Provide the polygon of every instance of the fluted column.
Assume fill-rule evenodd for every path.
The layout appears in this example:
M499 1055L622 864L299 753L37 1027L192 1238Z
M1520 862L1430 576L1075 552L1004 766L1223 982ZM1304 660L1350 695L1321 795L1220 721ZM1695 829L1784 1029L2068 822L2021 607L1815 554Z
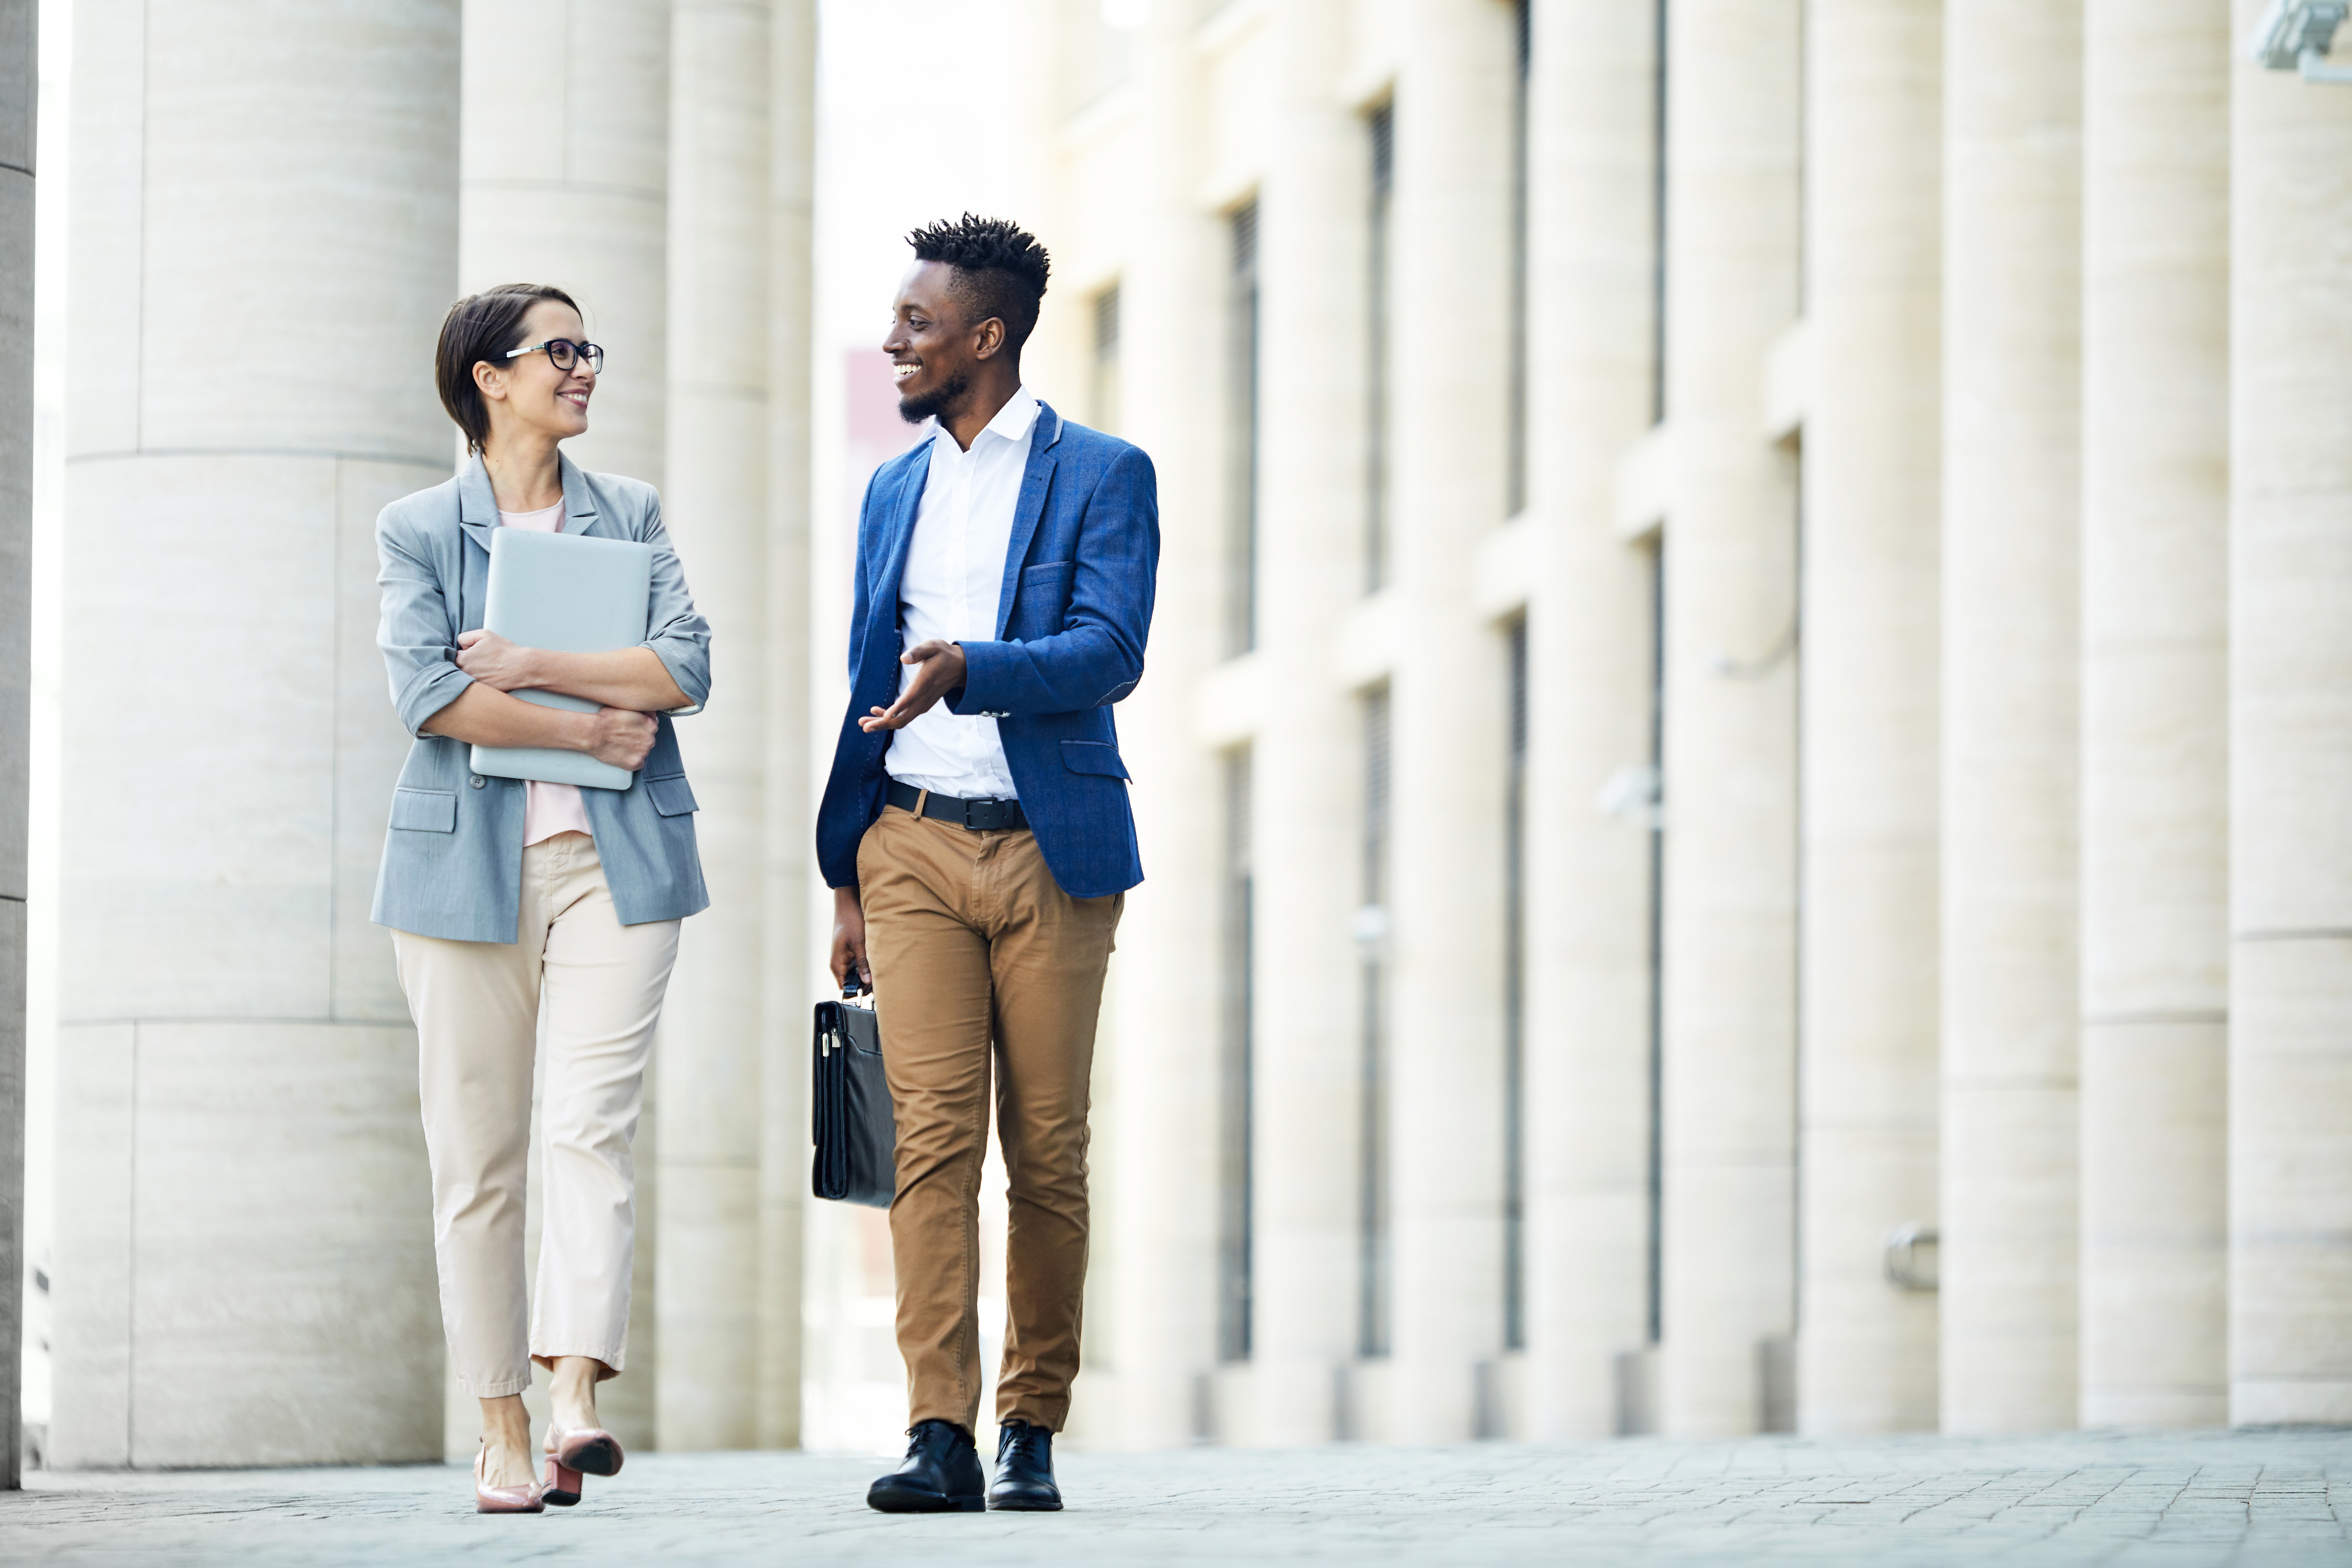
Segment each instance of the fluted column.
M1651 748L1652 568L1646 552L1616 537L1612 481L1619 457L1650 427L1654 393L1655 19L1651 7L1611 0L1537 0L1533 13L1529 118L1528 340L1528 500L1535 557L1528 607L1529 773L1546 802L1528 813L1528 1435L1550 1439L1608 1436L1615 1422L1614 1356L1642 1348L1647 1335L1651 844L1643 826L1601 815L1590 803L1616 770L1646 763Z
M1471 568L1479 538L1505 520L1510 223L1509 124L1514 46L1508 8L1485 0L1433 0L1402 12L1396 112L1393 353L1391 400L1394 485L1392 577L1402 613L1391 695L1391 1097L1394 1429L1421 1442L1475 1436L1478 1364L1499 1356L1503 1327L1503 786L1507 669L1501 637L1476 615Z
M1953 1431L2067 1427L2076 1421L2076 942L2081 8L2043 0L1950 0L1946 26L1943 906L1942 1425Z
M2344 292L2352 221L2352 91L2240 63L2231 79L2231 534L2230 1419L2239 1423L2352 1421L2352 1250L2343 1240L2352 1223L2352 304ZM2241 39L2261 7L2243 0L2231 8Z
M811 741L810 646L805 612L811 591L811 458L816 0L775 0L771 25L770 182L767 195L769 384L765 679L765 952L770 970L764 1000L758 1238L756 1436L760 1447L797 1447L801 1441L803 1195L807 1190L808 1110L803 1089L807 1065L811 893L815 889L809 828L813 808Z
M29 735L30 510L33 413L35 119L37 92L37 0L0 0L0 1279L26 1279L24 1198L26 917L28 891L26 829ZM0 1491L19 1486L23 1291L0 1289Z
M1349 1005L1360 984L1349 924L1360 890L1356 810L1357 703L1332 681L1330 651L1339 622L1358 598L1365 499L1362 420L1365 195L1370 156L1363 120L1339 99L1341 61L1330 46L1347 10L1338 0L1297 0L1273 13L1274 110L1265 179L1258 198L1262 308L1259 686L1286 693L1278 721L1260 725L1253 743L1252 876L1258 963L1254 1173L1254 1437L1270 1446L1321 1442L1336 1437L1338 1377L1357 1351L1360 1024Z
M1134 36L1137 164L1131 173L1134 232L1123 249L1121 433L1149 453L1158 475L1161 552L1147 675L1115 711L1148 881L1128 896L1114 962L1113 1020L1102 1032L1117 1057L1118 1107L1111 1126L1097 1128L1096 1164L1112 1163L1122 1202L1115 1320L1122 1443L1148 1448L1186 1443L1195 1436L1203 1381L1215 1363L1219 1083L1214 1048L1220 1020L1219 862L1203 848L1222 842L1218 759L1192 742L1189 722L1194 681L1219 660L1223 576L1223 363L1202 348L1203 325L1224 319L1225 226L1199 208L1203 109L1190 19L1159 5Z
M767 943L767 830L769 395L775 367L770 355L771 8L765 0L677 0L671 10L667 275L669 289L665 514L708 616L727 634L714 640L714 706L678 728L700 808L695 824L712 901L683 940L664 1014L660 1052L657 1307L660 1340L657 1430L663 1447L694 1450L749 1447L756 1439L761 1263L759 1206L766 986L797 971Z
M1904 1223L1932 1224L1937 1215L1937 993L1938 316L1942 0L1810 0L1806 84L1807 401L1802 424L1804 532L1802 703L1802 1314L1797 1410L1801 1429L1830 1434L1932 1428L1937 1419L1937 1298L1890 1285L1883 1267L1885 1237Z
M458 19L456 0L325 8L271 0L88 0L76 7L71 338L62 617L79 658L62 723L61 890L53 1462L72 1468L404 1461L439 1457L442 1356L414 1036L384 932L367 919L393 784L408 742L390 708L377 649L373 522L383 504L447 476L452 439L428 376L436 331L456 280Z
M666 435L667 180L672 0L467 0L464 9L463 199L459 283L467 291L513 281L553 284L579 299L589 333L610 352L587 433L566 446L582 466L661 484Z
M1666 1432L1692 1436L1744 1433L1760 1426L1760 1345L1793 1328L1796 744L1793 643L1797 608L1794 464L1761 436L1765 353L1799 308L1800 6L1796 0L1675 0L1671 8L1667 195L1666 411L1675 474L1665 532L1664 1269L1662 1415Z
M2089 0L2084 9L2082 621L2081 1419L2087 1426L2217 1426L2227 1419L2228 583L2230 15L2204 0Z

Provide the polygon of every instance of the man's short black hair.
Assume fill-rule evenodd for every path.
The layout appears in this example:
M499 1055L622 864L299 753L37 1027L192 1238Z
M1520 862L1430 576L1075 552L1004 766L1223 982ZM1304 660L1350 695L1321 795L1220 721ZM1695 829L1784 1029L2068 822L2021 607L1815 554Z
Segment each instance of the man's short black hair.
M1050 271L1049 254L1034 237L1006 219L982 218L968 212L959 221L939 221L917 229L908 237L919 261L946 263L958 273L950 291L973 326L993 316L1003 322L1007 342L1015 358L1034 329Z

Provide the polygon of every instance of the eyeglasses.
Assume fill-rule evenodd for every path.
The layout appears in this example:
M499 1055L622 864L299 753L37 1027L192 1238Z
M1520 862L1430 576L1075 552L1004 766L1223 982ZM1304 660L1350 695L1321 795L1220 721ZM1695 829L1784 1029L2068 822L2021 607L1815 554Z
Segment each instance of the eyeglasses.
M509 360L536 353L547 353L552 365L560 371L570 372L584 358L592 374L600 374L606 353L603 346L588 342L574 342L567 339L557 338L509 351L505 357Z

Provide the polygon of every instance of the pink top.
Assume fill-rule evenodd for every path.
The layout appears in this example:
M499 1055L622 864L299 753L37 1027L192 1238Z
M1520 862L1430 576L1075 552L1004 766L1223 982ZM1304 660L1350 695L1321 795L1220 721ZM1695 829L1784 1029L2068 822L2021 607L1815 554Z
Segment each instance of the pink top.
M566 832L575 832L593 837L578 786L530 780L527 784L525 846L530 846ZM499 511L499 525L540 531L561 532L563 517L562 502L543 510L526 513Z

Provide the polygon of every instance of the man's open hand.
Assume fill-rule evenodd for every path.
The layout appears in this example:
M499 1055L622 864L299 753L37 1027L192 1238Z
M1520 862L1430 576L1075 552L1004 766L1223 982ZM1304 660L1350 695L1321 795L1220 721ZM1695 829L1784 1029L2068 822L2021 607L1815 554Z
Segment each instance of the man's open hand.
M866 732L901 729L935 705L942 698L966 684L966 660L963 648L951 642L930 640L920 644L902 654L901 663L919 667L895 702L887 708L876 707L857 723Z

